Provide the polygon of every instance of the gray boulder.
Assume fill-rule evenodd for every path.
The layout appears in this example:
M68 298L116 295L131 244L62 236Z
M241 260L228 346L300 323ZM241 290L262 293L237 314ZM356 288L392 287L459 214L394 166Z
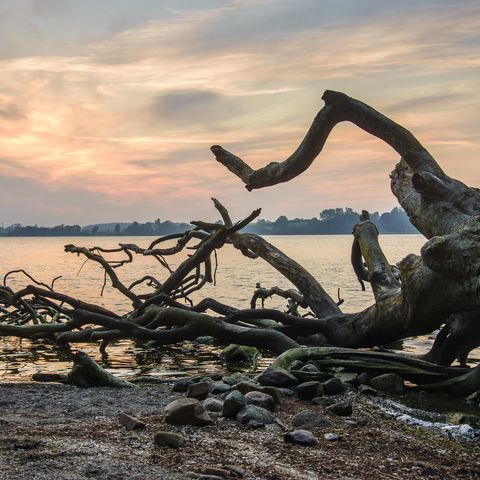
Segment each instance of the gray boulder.
M183 393L187 392L189 386L194 383L192 380L179 380L174 383L171 390L173 392L179 393Z
M283 369L275 367L269 367L261 374L258 380L260 384L266 386L270 386L282 388L287 388L298 384L298 379L293 375L287 371Z
M156 433L154 437L154 444L157 446L173 448L178 449L184 445L184 439L183 435L177 433L171 432L161 431Z
M194 383L188 386L187 393L187 397L202 400L206 399L208 397L210 390L210 383L205 381L202 382Z
M274 399L271 395L257 391L252 391L245 394L245 397L247 405L255 405L266 409L271 411L275 411L275 403Z
M341 402L335 403L327 407L327 410L330 412L340 416L349 416L351 415L353 410L352 405L352 403L348 401L344 401L346 402Z
M242 424L246 425L253 421L257 424L270 424L274 422L273 414L268 410L254 405L248 405L244 408L237 414L236 419Z
M259 357L261 356L259 351L256 347L231 344L222 350L219 356L221 361L227 363L249 364L255 365Z
M213 412L222 412L223 408L223 404L224 402L218 399L214 398L208 398L203 401L203 405L206 411Z
M305 400L312 400L312 398L317 397L322 395L324 391L323 387L321 383L317 381L311 381L309 382L305 382L298 385L297 390L297 394L300 399Z
M257 391L271 395L274 399L276 403L280 403L283 396L282 391L278 388L270 386L263 386L256 384L252 382L241 382L233 386L233 388L239 391L244 394L245 394L251 391Z
M231 386L227 384L222 382L217 382L219 383L214 383L212 387L211 388L211 392L213 395L217 395L225 393L231 391L232 387Z
M306 430L298 429L300 430L295 430L287 433L284 437L284 441L288 443L292 443L297 444L303 446L313 446L318 442L314 435L310 432Z
M311 363L307 363L299 370L300 372L313 373L319 373L320 371L320 370L316 365Z
M370 380L370 386L377 390L388 393L393 394L402 394L404 391L404 379L397 374L393 373L387 373L375 377Z
M235 418L238 412L243 409L246 405L246 401L245 397L241 392L237 390L233 390L228 394L223 403L222 416L229 418Z
M322 415L314 411L310 410L305 410L298 413L292 417L292 424L294 428L301 429L307 429L327 427L332 425L332 423L329 419Z
M358 389L358 393L368 396L377 396L378 394L378 392L373 388L367 385L360 385Z
M177 425L188 425L201 426L210 425L214 423L212 419L207 414L202 404L197 399L191 398L180 398L168 404L165 408L165 419L166 423Z
M346 387L345 386L340 379L335 377L329 380L328 380L322 384L325 393L331 395L336 395L344 393L346 391Z

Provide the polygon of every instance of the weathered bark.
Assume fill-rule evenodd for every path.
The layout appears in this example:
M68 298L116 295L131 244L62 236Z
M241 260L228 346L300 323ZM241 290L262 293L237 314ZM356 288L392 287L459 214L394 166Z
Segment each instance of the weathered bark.
M366 346L384 343L407 336L430 332L442 325L451 314L479 310L480 273L480 191L447 176L429 153L410 132L367 105L338 92L326 91L323 97L325 105L316 117L305 138L295 152L283 162L274 162L255 170L238 157L218 146L211 147L216 159L241 179L249 190L275 185L289 180L305 171L321 151L331 131L338 122L349 121L389 144L402 157L391 176L391 188L413 223L429 240L422 249L421 257L409 256L400 263L400 282L394 275L378 244L373 226L363 221L355 229L355 240L352 251L352 263L360 282L370 280L377 304L356 315L320 315L328 324L321 330L332 344L347 346Z

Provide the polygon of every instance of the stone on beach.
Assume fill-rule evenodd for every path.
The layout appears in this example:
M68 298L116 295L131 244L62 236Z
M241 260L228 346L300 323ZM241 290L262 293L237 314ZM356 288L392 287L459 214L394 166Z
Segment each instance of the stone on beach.
M204 407L197 399L191 398L180 398L168 404L165 408L165 422L176 425L188 425L201 426L210 425L214 423L212 419L207 414Z

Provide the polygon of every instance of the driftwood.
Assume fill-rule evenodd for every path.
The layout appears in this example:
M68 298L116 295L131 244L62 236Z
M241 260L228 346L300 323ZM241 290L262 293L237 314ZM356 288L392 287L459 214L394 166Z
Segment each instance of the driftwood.
M418 255L411 253L393 268L381 249L378 232L365 211L354 228L351 259L353 270L363 288L369 282L376 302L364 311L352 314L342 313L341 302L331 298L320 284L306 269L261 237L240 231L259 215L260 209L237 223L233 222L227 209L217 199L212 200L224 223L192 222L194 228L184 233L158 238L145 248L137 245L123 244L111 249L66 245L65 251L98 263L105 271L105 280L131 301L132 312L122 316L105 308L76 299L55 290L54 286L39 282L23 271L33 283L16 292L6 284L13 271L6 274L0 292L0 335L49 340L58 343L101 341L101 349L105 350L110 342L120 338L132 338L158 346L190 340L202 335L212 335L222 342L257 346L279 354L309 342L332 347L353 348L378 346L410 336L441 330L425 359L436 364L450 365L458 358L464 366L469 352L480 344L480 323L477 318L480 307L480 191L446 175L436 161L410 132L364 103L337 92L326 91L323 97L325 104L316 117L301 144L289 158L255 170L237 156L217 145L211 148L217 160L245 183L247 190L262 188L288 181L304 172L320 153L332 129L340 122L349 121L390 145L401 157L391 175L391 190L414 224L427 240ZM259 286L253 293L250 308L239 310L209 298L194 304L190 296L206 284L215 282L216 250L229 243L250 259L264 260L279 272L295 287ZM153 258L166 274L166 279L146 276L126 286L121 282L115 271L134 261L136 254ZM264 308L264 302L272 295L280 295L288 301L287 312ZM176 268L170 268L167 258L188 249L193 253ZM459 377L458 372L447 370L441 381ZM151 288L149 293L137 294L136 289L140 284ZM107 260L104 253L121 255L118 260ZM368 356L365 363L373 362L373 356ZM471 372L468 382L478 374ZM260 299L263 308L256 308Z

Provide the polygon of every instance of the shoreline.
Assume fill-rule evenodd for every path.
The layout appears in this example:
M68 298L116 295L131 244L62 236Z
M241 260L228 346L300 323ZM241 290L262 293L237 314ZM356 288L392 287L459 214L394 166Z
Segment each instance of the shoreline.
M422 427L407 425L386 416L363 396L348 392L354 406L352 417L339 417L329 414L322 405L315 405L310 402L284 398L275 413L276 423L261 429L250 429L233 420L215 416L215 425L202 427L168 425L163 423L163 408L171 401L184 395L171 393L171 384L140 385L135 388L80 388L68 385L26 382L0 384L0 424L3 428L0 443L1 479L73 479L88 478L111 479L167 479L198 478L208 467L225 469L233 464L237 469L237 474L231 473L231 478L260 479L319 479L326 476L330 479L411 478L480 479L480 442L453 440ZM284 443L283 434L290 429L292 415L307 409L323 415L331 422L330 426L310 429L319 441L313 448ZM186 445L178 450L158 447L153 444L154 434L161 430L183 433ZM121 411L146 422L146 429L129 431L120 425L118 418ZM337 441L328 441L323 437L327 432L339 436Z

